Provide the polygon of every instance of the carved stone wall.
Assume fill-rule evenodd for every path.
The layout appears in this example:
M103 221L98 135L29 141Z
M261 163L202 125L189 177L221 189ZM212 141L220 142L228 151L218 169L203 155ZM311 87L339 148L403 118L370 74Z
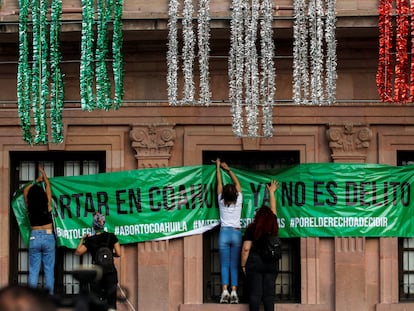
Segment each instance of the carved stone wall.
M138 168L167 167L176 136L174 125L168 124L133 124L129 134L132 148L136 151L135 157L138 162Z

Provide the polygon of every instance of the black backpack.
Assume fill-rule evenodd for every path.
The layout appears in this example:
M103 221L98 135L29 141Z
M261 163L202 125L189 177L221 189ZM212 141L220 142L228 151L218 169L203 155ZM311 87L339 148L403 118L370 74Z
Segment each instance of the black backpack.
M267 235L267 236L261 239L260 240L258 244L257 251L262 258L267 261L279 260L282 256L282 243L280 239L278 237L270 235Z
M95 264L101 267L103 271L103 273L113 272L114 270L113 251L107 246L105 246L109 244L109 234L107 238L107 243L104 244L98 248L96 253L95 256Z

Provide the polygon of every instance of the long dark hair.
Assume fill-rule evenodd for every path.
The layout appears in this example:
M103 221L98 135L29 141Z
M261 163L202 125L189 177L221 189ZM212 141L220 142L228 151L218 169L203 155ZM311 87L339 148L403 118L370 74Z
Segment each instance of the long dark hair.
M238 194L238 192L235 185L231 183L230 183L223 186L222 197L226 206L228 206L233 203L236 203Z
M262 204L262 207L257 210L253 222L248 226L252 226L254 239L257 240L266 235L278 236L278 230L279 229L276 215L272 211L268 206Z
M29 189L27 196L27 207L29 212L34 211L40 207L43 211L43 209L48 210L48 202L49 204L48 198L45 192L42 187L36 184Z

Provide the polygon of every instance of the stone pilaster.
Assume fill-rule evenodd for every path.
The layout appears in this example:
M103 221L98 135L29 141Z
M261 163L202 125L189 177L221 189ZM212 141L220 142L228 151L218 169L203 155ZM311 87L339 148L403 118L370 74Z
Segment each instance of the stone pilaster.
M367 303L366 299L367 287L366 268L365 264L366 260L366 241L365 237L335 237L335 244L335 310L342 311L367 310ZM360 124L349 123L345 124L330 124L326 133L327 137L332 153L332 158L334 162L362 163L366 162L367 153L372 136L372 132L368 124Z
M137 159L139 168L167 167L176 136L174 128L174 125L168 124L133 124L129 135L132 147L136 152L135 158Z
M330 148L332 152L331 155L334 162L351 162L355 163L358 162L363 163L366 161L367 151L370 145L372 136L372 132L369 125L363 124L347 123L345 124L329 124L328 129L326 132Z

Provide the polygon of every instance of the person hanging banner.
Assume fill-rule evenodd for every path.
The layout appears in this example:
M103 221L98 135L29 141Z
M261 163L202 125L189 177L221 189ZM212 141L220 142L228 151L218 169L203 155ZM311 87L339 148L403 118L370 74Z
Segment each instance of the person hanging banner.
M378 237L414 237L414 213L411 188L414 181L414 166L399 167L374 164L352 164L317 163L303 164L288 168L276 170L256 171L232 168L239 178L243 191L242 229L251 222L256 209L269 199L265 184L274 178L280 183L276 193L280 237L349 237L353 236ZM91 232L90 223L95 210L106 215L106 230L116 234L121 244L133 243L151 240L175 238L205 232L220 224L216 193L215 165L156 168L78 176L50 178L54 202L54 222L58 245L74 249L82 236ZM12 198L12 206L24 240L28 240L30 229L28 225L21 188ZM229 176L223 174L224 182L230 182Z

